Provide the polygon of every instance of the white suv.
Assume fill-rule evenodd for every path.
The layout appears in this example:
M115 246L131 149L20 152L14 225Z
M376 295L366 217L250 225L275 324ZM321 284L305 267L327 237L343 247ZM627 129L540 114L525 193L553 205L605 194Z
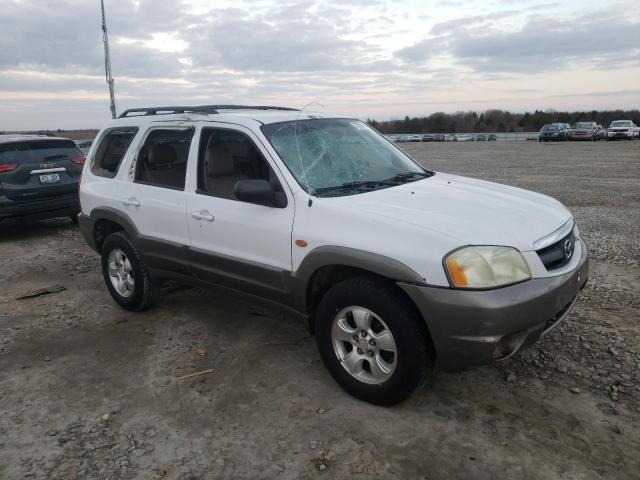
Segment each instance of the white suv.
M553 198L516 188L425 170L395 145L357 119L271 107L203 106L129 110L103 128L90 150L81 181L79 225L88 244L101 254L103 275L111 295L124 309L141 310L156 303L163 280L172 279L219 287L276 305L307 319L328 370L344 389L363 400L386 405L403 400L427 377L434 362L449 370L505 359L552 329L568 314L588 276L588 251L569 211Z

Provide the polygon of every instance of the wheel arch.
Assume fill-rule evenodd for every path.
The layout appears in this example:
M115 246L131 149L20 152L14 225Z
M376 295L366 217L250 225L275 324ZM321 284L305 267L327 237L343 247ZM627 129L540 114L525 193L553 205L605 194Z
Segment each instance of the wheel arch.
M303 300L303 308L309 319L309 326L311 331L315 331L315 311L323 296L336 284L346 279L358 276L372 276L387 282L413 307L423 320L428 332L427 323L412 299L398 286L398 282L423 285L427 281L407 265L386 256L347 247L327 247L315 248L306 256L298 269L296 276L304 287L299 293Z
M106 208L97 208L92 211L90 216L93 225L91 229L91 238L97 252L100 253L105 239L112 233L119 231L124 231L134 243L138 237L138 232L133 222L127 215L113 209L104 207Z

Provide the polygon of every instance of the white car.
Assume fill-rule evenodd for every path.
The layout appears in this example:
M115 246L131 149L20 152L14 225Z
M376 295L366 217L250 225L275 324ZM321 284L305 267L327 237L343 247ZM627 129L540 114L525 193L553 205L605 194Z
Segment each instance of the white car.
M618 120L612 122L608 130L607 135L607 140L612 140L621 139L632 140L636 135L637 137L638 128L632 121L628 120Z
M117 303L128 310L142 310L157 303L162 282L169 279L216 287L283 309L308 321L327 369L344 389L365 401L387 405L403 400L429 375L434 362L449 370L505 359L553 329L570 311L588 276L588 250L569 211L553 198L512 187L427 170L366 124L355 119L272 107L202 106L129 110L106 125L90 149L81 180L79 225L86 241L102 256L102 271L106 286Z
M469 142L474 141L474 136L470 134L457 134L457 141L460 142Z

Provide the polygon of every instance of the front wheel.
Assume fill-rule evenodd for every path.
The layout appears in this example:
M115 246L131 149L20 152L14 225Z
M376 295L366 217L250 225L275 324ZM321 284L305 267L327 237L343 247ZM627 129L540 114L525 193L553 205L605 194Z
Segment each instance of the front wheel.
M405 400L427 377L433 365L434 354L425 324L411 303L394 286L374 277L357 277L342 281L334 286L323 296L316 313L316 334L319 350L324 363L333 377L342 388L357 398L377 405L391 405Z
M114 300L123 308L134 311L140 311L150 308L158 302L160 293L160 287L152 283L149 273L141 258L128 237L124 232L117 232L111 234L106 238L102 247L102 272L107 287Z

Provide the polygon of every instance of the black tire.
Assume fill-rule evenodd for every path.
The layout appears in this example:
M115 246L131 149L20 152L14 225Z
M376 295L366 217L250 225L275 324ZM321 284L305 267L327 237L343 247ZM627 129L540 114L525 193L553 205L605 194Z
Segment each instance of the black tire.
M69 217L74 226L78 226L78 219L77 214L73 215L72 215Z
M411 303L392 285L381 279L363 276L345 280L332 287L323 297L316 311L316 337L320 353L325 365L338 384L346 391L357 398L378 405L392 405L407 399L415 389L426 380L434 362L434 351L424 321ZM339 311L351 306L364 307L377 315L386 323L394 338L397 350L395 370L387 380L379 384L368 384L354 377L343 367L334 350L331 333L334 320Z
M107 287L114 300L122 307L128 310L135 311L141 311L149 308L155 305L159 301L160 291L160 286L153 283L147 269L138 253L125 232L116 232L109 235L105 240L101 250L102 260L102 271L104 280ZM133 293L127 297L119 293L113 285L109 273L108 258L111 251L118 249L124 253L129 261L132 269L134 282Z

